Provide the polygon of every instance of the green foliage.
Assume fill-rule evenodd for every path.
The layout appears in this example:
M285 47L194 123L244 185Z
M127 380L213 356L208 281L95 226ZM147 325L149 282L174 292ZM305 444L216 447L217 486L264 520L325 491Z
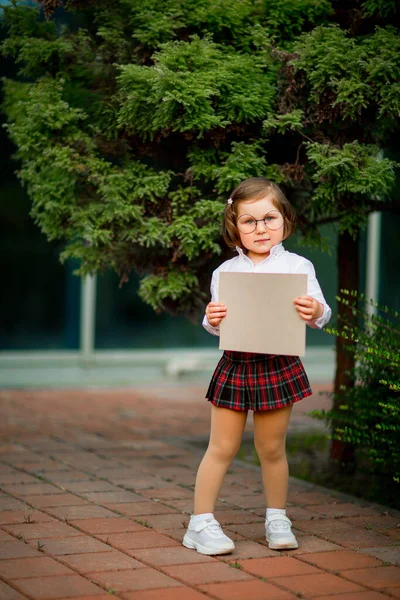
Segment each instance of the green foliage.
M374 34L366 37L352 38L337 26L315 28L310 34L304 34L296 45L298 56L292 63L296 70L306 75L310 91L310 101L319 103L322 97L331 95L331 109L337 108L344 119L357 120L364 109L371 110L372 105L377 113L377 118L386 118L397 119L400 114L399 88L400 68L400 36L395 27L377 28Z
M346 144L341 148L336 148L329 145L307 142L306 144L308 158L313 166L313 173L312 178L316 185L311 202L326 213L337 214L341 231L346 230L355 234L366 222L368 214L368 205L372 197L382 201L389 196L395 182L395 168L397 163L387 158L382 158L378 147L362 144L355 140L352 144ZM350 197L353 203L352 210L348 211L347 202Z
M372 16L377 13L380 16L385 18L390 16L392 14L398 12L398 8L399 8L397 0L365 0L362 6L365 16Z
M60 258L76 258L82 274L112 267L124 282L134 269L143 277L140 295L156 309L193 314L203 309L208 296L209 275L216 255L230 256L222 251L220 222L227 196L243 178L261 175L302 189L297 206L304 240L318 240L318 223L338 219L342 229L353 230L384 197L389 198L395 164L377 156L396 126L399 109L399 32L383 21L388 1L380 3L380 28L355 38L335 25L334 3L324 0L124 0L108 3L83 0L42 0L49 16L54 7L62 4L69 15L57 17L57 22L45 21L39 9L14 1L3 8L4 39L0 52L16 61L18 81L4 80L4 112L20 165L19 176L32 200L32 216L48 238L66 243ZM363 4L367 12L373 8L372 0Z
M314 411L314 416L336 423L333 438L356 446L359 465L365 466L365 459L368 459L368 465L378 473L395 482L400 484L400 405L400 315L386 307L380 306L353 291L341 290L341 296L337 299L357 313L360 320L358 326L352 327L345 323L336 328L326 329L330 333L353 342L351 348L356 360L355 375L356 385L352 388L343 388L340 394L340 409L336 411Z

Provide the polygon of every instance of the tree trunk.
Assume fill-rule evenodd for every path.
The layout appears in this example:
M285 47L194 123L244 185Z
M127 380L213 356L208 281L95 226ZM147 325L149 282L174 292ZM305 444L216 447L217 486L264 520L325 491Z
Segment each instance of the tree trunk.
M359 290L359 235L354 239L347 231L338 236L338 295L341 289L354 290ZM336 337L336 371L334 387L334 399L333 408L336 412L342 402L340 396L342 387L352 387L354 383L353 371L355 362L353 353L345 347L351 346L351 342L340 337ZM331 458L339 461L339 466L345 469L354 463L354 445L337 440L332 440L331 447ZM353 316L352 311L342 303L338 303L338 324L339 330L345 322L352 326L357 324L357 316ZM332 423L332 434L337 425L335 419Z

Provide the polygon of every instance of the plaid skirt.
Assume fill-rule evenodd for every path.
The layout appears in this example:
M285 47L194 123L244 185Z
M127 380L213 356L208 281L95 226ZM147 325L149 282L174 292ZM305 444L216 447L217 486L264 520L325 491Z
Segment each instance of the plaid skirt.
M311 388L301 360L298 356L277 355L253 353L230 351L225 350L215 370L207 392L206 398L216 406L228 408L235 410L246 410L261 411L282 408L312 394Z

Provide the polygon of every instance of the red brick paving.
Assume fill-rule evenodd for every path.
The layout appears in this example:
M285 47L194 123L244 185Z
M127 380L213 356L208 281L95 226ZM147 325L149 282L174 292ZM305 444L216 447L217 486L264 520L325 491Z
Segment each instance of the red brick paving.
M203 401L204 389L196 388L184 392L183 388L136 392L131 390L30 391L0 391L0 579L0 600L103 600L111 594L116 600L199 600L204 597L219 600L292 600L302 594L305 599L374 600L400 596L399 513L291 479L288 510L298 537L299 549L285 552L270 551L265 541L264 524L265 505L259 471L248 465L234 462L227 476L216 507L216 515L237 544L233 554L217 557L208 557L184 548L181 539L193 507L193 488L195 473L203 451L187 442L193 436L206 442L209 425L209 405ZM135 414L135 418L127 420L123 414ZM1 403L2 395L7 395L7 402ZM253 430L250 421L245 430Z
M59 562L44 556L38 556L40 557L28 558L24 558L16 560L0 560L0 576L8 580L37 577L41 577L55 575L61 575L72 574L71 570Z
M294 600L297 596L270 583L257 580L229 583L225 583L209 584L200 586L202 590L221 600Z
M108 590L113 590L117 592L132 591L136 590L151 589L170 587L177 587L182 586L182 583L154 569L148 568L143 569L106 572L100 573L93 573L89 574L90 578L101 585Z
M67 597L71 597L107 594L106 590L103 590L86 579L78 575L74 574L72 575L64 575L14 580L14 584L18 590L27 595L39 600L51 600Z
M360 592L364 589L361 586L341 578L328 573L319 573L295 576L276 578L271 580L271 582L281 586L297 594L302 594L308 598L315 598L326 593L328 591L333 595L349 592Z
M20 593L13 588L9 586L5 583L1 581L0 582L0 596L1 600L27 600L25 596Z

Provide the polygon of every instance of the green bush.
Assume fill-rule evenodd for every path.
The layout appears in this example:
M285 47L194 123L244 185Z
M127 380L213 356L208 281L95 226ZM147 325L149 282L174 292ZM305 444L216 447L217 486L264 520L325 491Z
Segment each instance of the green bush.
M397 485L400 481L400 315L387 307L378 305L353 291L342 290L338 301L347 305L358 317L358 325L354 328L345 323L337 328L327 329L330 334L340 336L349 341L349 349L355 354L354 387L343 387L339 395L340 403L339 410L323 411L312 411L312 416L326 420L333 426L332 438L352 445L355 449L355 464L356 472L367 468L370 474L382 483L382 478L390 486Z

